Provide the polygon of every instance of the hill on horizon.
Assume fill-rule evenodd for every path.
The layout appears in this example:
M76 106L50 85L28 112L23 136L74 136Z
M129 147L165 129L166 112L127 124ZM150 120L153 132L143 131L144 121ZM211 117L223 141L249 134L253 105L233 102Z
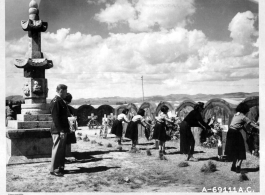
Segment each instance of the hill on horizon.
M145 97L145 101L153 102L168 101L183 101L187 99L190 99L194 101L207 101L214 98L246 98L252 96L259 96L259 92L248 93L240 92L235 92L235 93L213 94L197 94L193 95L183 94L172 94L164 96L158 95ZM73 99L71 103L73 105L81 105L85 104L98 105L106 104L113 105L120 105L129 103L133 103L142 102L142 97L133 98L129 97L123 97L115 96L113 97L91 98L87 98ZM19 95L14 95L10 96L7 96L5 101L9 100L15 103L20 102L24 100L23 96ZM51 99L47 99L47 103L48 103L52 100Z

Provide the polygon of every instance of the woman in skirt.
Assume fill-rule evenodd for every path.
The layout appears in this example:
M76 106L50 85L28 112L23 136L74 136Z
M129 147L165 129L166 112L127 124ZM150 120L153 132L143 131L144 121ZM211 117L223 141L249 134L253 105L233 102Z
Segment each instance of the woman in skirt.
M154 125L154 130L153 139L155 139L159 140L159 158L162 160L166 160L164 154L166 154L165 149L165 142L169 140L170 140L170 136L166 134L167 128L166 121L172 123L172 120L170 120L167 113L168 113L168 109L169 110L167 106L162 106L161 111L161 112L158 117L155 118L156 120L157 121L155 127Z
M146 125L144 117L145 113L145 110L141 109L138 110L137 115L135 115L129 123L126 130L125 137L131 139L132 141L132 145L131 152L135 152L139 150L138 149L137 150L136 145L138 141L138 124L140 124L145 128L147 127L147 123Z
M121 144L122 135L123 131L123 127L122 123L123 121L127 123L129 122L129 121L126 115L127 115L129 111L128 109L124 109L121 114L118 115L116 120L113 123L111 130L111 134L115 134L117 138L118 146L122 145Z
M227 155L228 159L232 160L232 164L231 171L233 171L239 173L241 168L242 161L246 159L246 153L244 140L242 135L240 131L244 129L244 125L248 124L252 126L255 129L259 131L259 126L253 122L248 118L245 116L246 114L249 110L248 106L244 103L241 103L237 106L236 111L237 113L234 115L232 120L227 134L225 151L225 155Z
M205 123L202 117L201 113L203 109L204 103L200 102L199 102L194 106L194 110L191 111L184 119L181 123L180 126L180 152L187 155L187 161L197 161L197 159L193 157L194 149L195 145L195 141L191 128L196 127L201 127L203 130L201 134L201 139L203 136L205 140L207 135L207 137L214 134L213 133L213 132L217 132L216 130L212 129L211 128L207 123Z

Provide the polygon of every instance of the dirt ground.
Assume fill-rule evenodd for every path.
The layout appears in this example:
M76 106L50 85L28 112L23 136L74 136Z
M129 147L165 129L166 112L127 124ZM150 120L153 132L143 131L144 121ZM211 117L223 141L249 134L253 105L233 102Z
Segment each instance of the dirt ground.
M158 160L158 150L154 148L154 141L149 141L140 137L138 146L140 153L130 153L131 143L129 139L122 142L122 151L117 151L117 143L112 135L109 136L104 140L94 133L88 133L84 129L77 132L82 134L76 144L72 144L72 153L75 158L67 158L66 168L69 172L62 177L56 177L49 174L49 162L7 166L7 173L6 177L7 183L7 192L109 192L200 192L204 191L211 192L210 189L217 190L227 191L234 190L239 191L244 190L260 192L259 167L259 158L247 154L247 160L242 163L242 171L246 173L248 180L240 181L241 174L230 171L231 163L218 161L217 154L217 149L210 149L196 146L194 157L199 158L199 162L188 162L188 167L178 167L179 163L185 162L186 156L179 153L179 141L170 141L166 143L167 153L166 160ZM203 165L210 161L216 165L217 171L209 173L200 172ZM88 134L89 141L83 141L82 138ZM148 156L146 150L149 148L152 156Z

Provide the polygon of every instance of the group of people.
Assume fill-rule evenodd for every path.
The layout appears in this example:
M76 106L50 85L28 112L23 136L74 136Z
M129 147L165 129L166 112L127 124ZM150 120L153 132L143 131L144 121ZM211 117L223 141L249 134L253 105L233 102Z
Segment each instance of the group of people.
M53 124L51 128L51 132L53 141L52 154L50 173L56 176L62 176L64 172L65 152L67 136L70 133L68 119L72 114L67 105L71 102L72 96L67 91L67 86L62 84L61 84L56 87L57 94L50 104L52 118L53 120ZM240 131L247 124L251 126L259 132L259 126L245 116L249 109L245 103L240 103L236 109L236 113L233 118L228 131L226 143L225 154L228 158L232 160L232 164L231 171L240 172L242 161L246 159L246 152L244 142L244 140ZM197 159L193 157L195 144L194 136L192 132L194 127L200 127L202 130L200 136L200 141L203 142L210 136L218 132L208 124L204 122L202 115L204 104L205 103L199 102L194 106L194 109L183 120L180 125L180 153L187 155L187 161L197 161ZM150 127L151 125L145 118L145 109L139 109L136 115L129 120L127 116L128 116L129 109L124 109L121 114L118 115L111 128L111 133L116 135L119 148L122 144L123 128L122 122L128 123L125 134L125 137L131 139L132 143L131 152L137 152L138 150L136 146L138 142L138 124L146 128ZM159 158L162 160L166 160L165 153L166 155L165 146L166 141L170 140L170 136L168 134L168 124L173 122L168 115L169 110L167 106L162 106L160 114L155 119L156 121L154 126L153 139L158 140L159 146Z
M227 157L227 159L232 161L231 171L240 172L242 161L246 159L246 152L244 139L240 131L240 130L244 129L246 125L250 125L257 131L259 131L259 126L248 118L246 116L249 110L248 106L244 103L240 103L236 109L236 113L233 118L230 125L227 135L225 154ZM204 107L204 103L198 102L194 107L194 108L184 119L180 124L180 153L187 156L187 161L198 161L198 159L193 156L194 152L195 144L194 134L192 133L194 128L201 128L202 130L200 134L200 141L201 143L205 142L207 138L218 132L214 129L211 123L207 123L203 121L202 112ZM126 130L125 137L132 140L132 146L131 151L137 151L136 145L138 142L138 124L142 125L145 129L146 128L151 125L144 119L145 113L144 109L139 109L137 115L133 117L129 122L126 116L128 113L128 109L125 109L118 117L112 126L111 133L116 135L118 140L118 145L121 146L121 141L123 129L122 122L129 123ZM156 122L154 128L153 139L158 140L159 146L159 158L162 160L166 160L165 154L167 154L165 150L165 142L171 139L167 132L168 130L168 123L173 123L172 119L169 118L167 114L169 110L167 106L162 106L160 114L155 118Z

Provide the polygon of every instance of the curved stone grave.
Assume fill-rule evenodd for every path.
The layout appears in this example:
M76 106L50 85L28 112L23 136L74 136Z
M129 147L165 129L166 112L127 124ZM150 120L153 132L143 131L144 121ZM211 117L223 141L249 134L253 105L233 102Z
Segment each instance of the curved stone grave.
M196 103L195 101L191 100L184 100L176 109L177 116L181 118L183 120L192 109L193 111L193 108Z
M203 116L206 123L212 116L216 116L215 117L217 120L218 118L222 120L222 124L225 125L229 125L235 112L235 107L237 106L230 103L229 103L225 100L219 98L215 98L210 100L204 105Z
M145 102L138 108L140 109L144 109L145 111L145 117L143 118L151 118L152 121L156 120L155 119L155 115L156 107L157 107L155 103L151 102ZM145 137L144 130L144 128L140 125L138 125L138 136L141 137Z
M242 102L246 103L249 107L249 111L246 115L249 119L255 122L258 122L259 120L259 97L257 96L251 96L253 97L249 97L243 100ZM245 141L246 151L252 152L252 150L254 151L255 149L259 150L259 135L251 135L249 139L250 149L249 146ZM250 125L246 125L245 127L248 132L252 131L252 129ZM246 142L247 137L246 133L243 131L241 132Z
M91 116L92 112L95 115L97 115L97 111L93 106L89 105L84 105L80 106L77 110L77 118L78 126L87 126L88 122L89 121L88 116Z
M115 110L112 106L108 105L103 105L99 106L96 110L97 116L98 116L97 120L101 125L102 123L102 119L104 116L104 114L107 116L115 113Z
M163 105L164 106L165 106L169 108L169 112L172 112L172 114L175 114L175 110L174 106L170 103L165 101L161 101L158 105L155 112L155 114L157 117Z

